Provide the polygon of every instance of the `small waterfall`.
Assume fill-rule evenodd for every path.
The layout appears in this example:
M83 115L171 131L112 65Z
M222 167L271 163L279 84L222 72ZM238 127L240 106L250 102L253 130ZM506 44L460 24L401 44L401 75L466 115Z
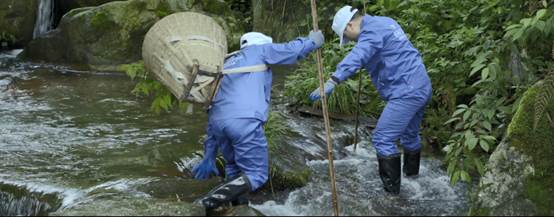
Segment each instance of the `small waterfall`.
M36 38L41 35L45 33L51 29L54 17L53 8L54 10L54 0L40 0L37 17L35 24L34 32L33 34L33 38Z
M45 215L58 209L61 205L62 201L57 193L47 193L38 191L38 192L28 189L24 186L19 186L0 182L0 216L30 216Z

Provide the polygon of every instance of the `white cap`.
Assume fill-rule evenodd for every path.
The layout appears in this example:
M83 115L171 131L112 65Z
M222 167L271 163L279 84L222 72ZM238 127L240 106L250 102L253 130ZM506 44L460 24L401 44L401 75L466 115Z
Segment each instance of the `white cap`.
M250 32L241 36L240 41L240 47L241 49L247 46L254 45L259 45L263 44L272 43L273 42L272 38L261 33L257 32Z
M349 42L349 40L345 38L344 37L344 32L347 26L347 25L358 10L356 9L352 9L352 7L348 5L347 5L338 10L333 19L332 30L338 35L340 39L340 46Z

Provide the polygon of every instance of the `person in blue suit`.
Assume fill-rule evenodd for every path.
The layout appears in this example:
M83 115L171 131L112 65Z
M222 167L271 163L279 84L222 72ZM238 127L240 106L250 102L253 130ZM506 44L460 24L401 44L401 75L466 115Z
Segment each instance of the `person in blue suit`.
M204 144L204 159L192 169L196 179L205 179L218 174L215 162L218 149L220 150L226 162L225 169L226 182L215 188L199 201L208 211L224 205L237 202L240 196L260 188L268 179L269 168L268 163L268 151L266 138L264 134L263 126L268 119L272 80L272 73L270 65L293 64L304 58L311 52L322 46L324 37L321 31L312 32L305 38L298 38L287 43L272 43L272 38L257 32L245 33L240 40L240 50L230 55L224 62L224 74L219 88L209 110L208 116L207 138ZM246 69L253 70L245 72L225 74L226 72L236 69Z
M379 92L381 98L386 101L386 105L373 132L372 143L376 150L379 164L379 173L386 191L397 195L400 190L400 153L396 146L398 138L403 147L404 159L403 173L407 176L416 176L419 172L420 152L422 147L419 136L420 124L423 118L425 108L432 95L431 83L419 52L411 43L402 29L396 21L388 17L363 15L350 6L344 6L334 16L332 28L340 38L340 45L354 40L356 44L348 55L336 66L336 70L325 84L324 92L329 95L336 86L356 73L360 68L364 67L370 75L373 84ZM318 100L321 96L318 88L308 96L313 101Z

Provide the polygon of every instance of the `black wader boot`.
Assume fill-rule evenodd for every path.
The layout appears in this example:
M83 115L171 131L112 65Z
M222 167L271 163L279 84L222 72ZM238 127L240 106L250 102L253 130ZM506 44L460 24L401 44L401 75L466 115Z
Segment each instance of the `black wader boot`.
M388 192L394 194L399 194L400 188L401 178L400 173L401 162L400 155L392 155L394 156L382 157L378 156L379 170L379 174L384 186L384 189Z
M404 153L403 162L404 160L403 171L405 175L406 176L414 176L418 175L419 171L420 163L420 150L412 152L406 151Z
M249 192L251 188L248 178L244 175L242 175L225 183L215 188L199 201L208 211L215 209L223 205L231 205L240 198L239 197Z

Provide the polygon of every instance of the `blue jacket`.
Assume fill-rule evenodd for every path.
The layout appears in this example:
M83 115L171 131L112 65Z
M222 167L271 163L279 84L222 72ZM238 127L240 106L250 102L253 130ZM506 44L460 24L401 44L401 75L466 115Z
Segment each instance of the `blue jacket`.
M212 103L212 106L209 112L209 120L213 121L237 118L253 118L258 119L264 122L268 119L272 79L272 71L270 69L264 72L258 72L223 75L219 89ZM271 65L294 64L299 60L304 58L312 51L316 49L315 44L312 40L305 38L299 38L287 43L279 44L272 43L268 44L248 46L242 49L236 54L225 61L224 68L229 69L240 67L262 64Z
M362 19L359 38L357 43L350 53L337 65L336 70L332 76L340 83L356 73L358 69L364 67L371 76L372 82L384 100L388 100L422 92L428 93L431 89L431 83L419 52L408 39L404 32L397 22L390 18L386 17L365 15Z

